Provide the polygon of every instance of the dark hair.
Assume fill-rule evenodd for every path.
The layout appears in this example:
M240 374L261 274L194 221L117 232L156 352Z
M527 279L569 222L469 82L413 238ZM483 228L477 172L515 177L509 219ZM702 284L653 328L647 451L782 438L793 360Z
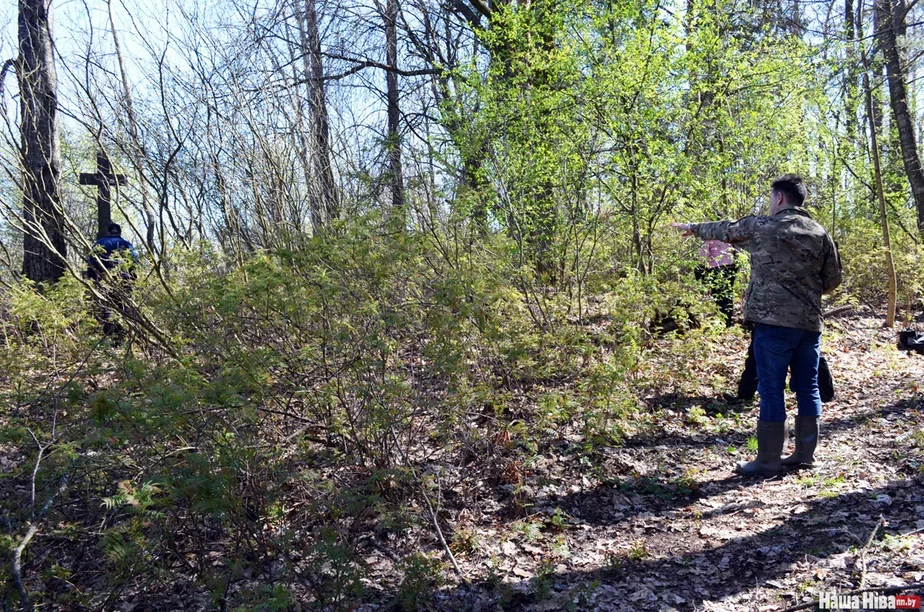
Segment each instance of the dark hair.
M121 233L121 226L118 224L114 223L110 223L107 228L107 232L110 234L115 234L120 235Z
M794 206L802 206L807 196L807 190L801 177L795 174L784 174L772 182L772 191L782 193L787 203Z

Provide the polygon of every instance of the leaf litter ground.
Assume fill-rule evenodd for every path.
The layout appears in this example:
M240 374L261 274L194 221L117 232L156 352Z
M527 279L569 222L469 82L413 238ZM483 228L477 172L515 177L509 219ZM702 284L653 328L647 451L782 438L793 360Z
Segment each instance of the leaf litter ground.
M819 593L900 586L924 581L924 416L924 356L896 350L895 331L882 329L882 318L853 316L830 321L823 346L836 380L837 399L825 405L816 467L771 478L741 478L732 473L733 462L753 456L747 445L757 419L757 405L724 401L721 392L733 389L747 346L746 335L736 327L717 337L694 335L653 341L626 383L638 412L618 426L619 441L587 440L575 418L552 424L537 420L536 399L545 393L574 391L580 380L538 381L512 390L502 418L490 411L471 415L471 443L450 445L426 433L435 430L442 390L437 388L407 452L419 476L427 481L437 517L466 581L457 580L445 563L447 582L417 606L429 610L662 610L693 611L781 610L816 599ZM402 577L400 559L417 550L439 559L446 558L421 500L411 506L422 519L402 530L359 524L355 543L366 564L366 603L348 608L367 611L396 609ZM175 581L172 586L151 584L140 590L125 588L114 610L206 610L208 598L193 582ZM23 466L25 457L15 445L0 449L0 466ZM35 556L67 553L41 536L31 549ZM348 483L355 468L331 466L329 477ZM257 588L258 577L248 587L244 580L236 589Z
M732 330L704 348L705 359L683 360L683 337L659 343L645 356L646 368L660 375L639 374L635 382L648 409L628 431L621 444L587 451L579 434L567 434L542 449L525 465L510 466L509 484L503 484L504 470L493 481L475 481L485 492L459 491L459 497L476 501L460 506L448 501L441 515L455 528L457 559L470 584L447 584L427 607L434 610L780 610L817 599L819 593L914 584L924 580L924 416L924 356L896 350L895 334L874 317L850 317L829 322L823 348L835 376L837 399L824 407L816 467L769 478L742 478L731 473L735 461L753 457L747 446L758 415L756 403L726 403L720 391L732 389L747 347L745 334ZM794 413L794 398L788 397L790 419ZM459 550L459 533L469 545ZM428 542L434 555L440 552L434 541Z

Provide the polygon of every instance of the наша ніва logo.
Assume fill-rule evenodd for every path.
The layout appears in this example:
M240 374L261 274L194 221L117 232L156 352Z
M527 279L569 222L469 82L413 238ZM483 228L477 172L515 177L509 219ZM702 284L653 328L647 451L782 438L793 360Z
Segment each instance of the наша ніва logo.
M822 610L921 610L921 597L917 595L886 595L872 591L859 594L839 594L835 592L820 593L818 608Z

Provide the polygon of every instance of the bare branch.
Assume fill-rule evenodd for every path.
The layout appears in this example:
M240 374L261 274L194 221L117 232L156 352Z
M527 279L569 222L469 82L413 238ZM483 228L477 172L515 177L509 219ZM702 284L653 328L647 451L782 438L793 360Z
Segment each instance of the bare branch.
M12 567L12 580L20 595L23 610L30 612L34 609L22 579L22 554L37 532L40 524L51 507L54 501L65 489L70 476L70 472L76 462L76 457L71 463L68 469L61 477L58 488L49 498L38 515L30 524L26 534L15 549Z
M4 93L5 79L7 74L10 69L14 67L15 61L14 59L7 59L0 70L0 97L1 99Z

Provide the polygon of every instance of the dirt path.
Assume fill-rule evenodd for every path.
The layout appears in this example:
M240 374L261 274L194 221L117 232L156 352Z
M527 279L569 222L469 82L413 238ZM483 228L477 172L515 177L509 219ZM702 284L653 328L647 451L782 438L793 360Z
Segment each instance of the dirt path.
M507 519L502 509L485 506L470 526L479 545L459 559L466 574L482 579L475 586L444 589L432 610L779 610L811 600L822 592L905 585L924 581L924 470L924 356L898 352L894 347L895 332L881 329L879 319L853 319L833 321L825 335L825 350L837 383L837 399L824 407L817 467L768 479L741 478L731 473L733 462L749 454L745 447L757 418L757 406L744 405L736 416L707 384L699 397L675 393L651 397L652 421L618 448L603 449L596 465L576 460L567 447L542 453L517 495L529 501L525 518ZM740 369L731 358L743 356L744 340L739 336L727 344L725 382Z

